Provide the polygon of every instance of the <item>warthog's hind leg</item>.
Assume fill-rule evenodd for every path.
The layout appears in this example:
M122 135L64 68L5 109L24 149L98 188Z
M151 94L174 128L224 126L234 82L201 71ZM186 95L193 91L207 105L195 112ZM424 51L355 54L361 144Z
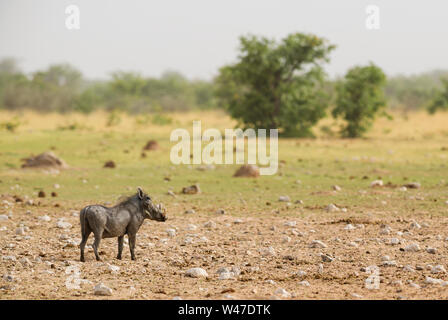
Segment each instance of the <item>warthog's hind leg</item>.
M117 259L121 260L122 258L123 244L124 240L124 236L119 236L118 239L118 250Z
M129 246L132 260L136 260L135 253L134 254L136 239L136 234L130 234L128 235L129 239Z
M97 233L94 233L95 240L94 241L93 247L95 255L97 261L101 261L98 251L102 236L103 232L104 231L101 231Z
M82 235L82 239L80 245L80 260L81 262L85 262L84 254L84 250L89 236L91 232L91 231L90 227L86 226L86 227L83 234Z

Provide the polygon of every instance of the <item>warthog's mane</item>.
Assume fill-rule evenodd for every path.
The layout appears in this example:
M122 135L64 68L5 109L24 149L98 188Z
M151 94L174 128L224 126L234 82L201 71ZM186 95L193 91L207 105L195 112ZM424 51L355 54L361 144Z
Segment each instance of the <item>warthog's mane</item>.
M118 202L115 206L116 207L120 206L124 206L131 203L135 204L135 203L138 199L138 193L130 195L123 195L119 197Z

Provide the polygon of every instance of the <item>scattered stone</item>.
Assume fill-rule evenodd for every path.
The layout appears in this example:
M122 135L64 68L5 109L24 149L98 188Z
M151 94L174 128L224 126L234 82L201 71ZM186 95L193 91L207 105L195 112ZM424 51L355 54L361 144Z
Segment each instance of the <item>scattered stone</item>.
M309 248L326 248L327 246L326 244L319 240L314 240L310 243Z
M114 161L110 160L106 162L105 163L103 167L104 168L116 168L116 163Z
M25 233L25 229L22 227L18 227L15 231L16 235L24 235Z
M166 230L166 233L169 235L167 236L174 237L176 236L176 230L171 228L170 228Z
M335 259L330 256L325 254L321 254L321 258L323 262L330 262L335 261L333 260Z
M38 192L38 197L41 198L45 198L46 196L45 192L41 190Z
M334 191L341 191L342 190L340 186L336 185L333 185L332 188Z
M412 222L410 225L411 228L420 229L421 228L420 224L419 224L416 222Z
M297 222L295 221L287 221L289 222L285 222L284 225L285 226L289 227L293 227L296 226Z
M43 215L45 216L40 216L38 219L42 221L47 222L51 221L51 218L47 215Z
M58 227L56 228L64 229L68 229L72 228L72 225L68 222L64 221L63 219L59 219L59 220L56 225Z
M244 165L242 166L234 173L233 177L255 177L253 178L259 177L260 173L259 174L259 169L256 165L252 165L248 164L250 165Z
M419 189L421 186L421 184L417 182L410 182L412 183L408 183L402 186L405 187L409 189Z
M426 249L426 252L431 254L435 254L437 250L434 248L429 247L429 248Z
M375 180L371 182L370 187L374 188L375 187L382 187L384 184L382 180Z
M220 208L222 209L219 209L214 213L224 215L226 213L224 209Z
M40 168L45 167L66 168L68 167L66 163L61 159L56 156L53 152L45 152L43 153L33 157L33 156L21 160L25 162L26 163L22 164L22 168Z
M1 216L0 214L0 221L5 221L9 219L10 218L6 215L2 214Z
M106 286L102 283L98 283L94 288L94 293L95 295L104 296L111 296L113 291L112 290L112 289Z
M193 209L188 209L187 211L186 209L184 213L187 214L194 214L195 212L195 210Z
M146 144L143 148L143 150L148 151L158 150L159 149L159 145L156 140L151 140L146 143Z
M260 249L259 252L260 252L262 256L274 256L276 254L275 249L271 246L269 247Z
M413 243L408 245L404 248L404 251L409 252L418 252L420 249L419 245L417 243Z
M326 209L327 212L335 212L340 211L340 207L339 209L336 205L332 204L329 204Z
M415 272L414 268L410 265L405 265L403 268L404 271L411 272Z
M118 266L108 264L108 271L113 274L118 274L120 269L120 267Z
M357 228L355 227L351 224L347 224L344 228L344 230L353 230Z
M212 229L216 228L216 223L213 221L209 221L205 223L204 226L205 228Z
M281 202L289 202L291 201L289 196L280 196L278 200Z
M200 268L190 268L192 269L188 269L185 273L186 276L194 278L199 278L204 277L202 278L208 277L208 273L204 269Z
M431 273L435 274L440 273L446 273L446 270L444 266L442 265L437 265L431 268Z
M310 283L308 281L304 280L302 281L301 281L297 283L299 286L303 286L308 287L310 286Z
M182 189L182 193L185 194L196 194L201 193L201 191L198 184L196 184L188 187L185 187Z
M290 298L291 296L291 294L289 292L282 288L279 288L273 293L277 296L279 296L283 298Z

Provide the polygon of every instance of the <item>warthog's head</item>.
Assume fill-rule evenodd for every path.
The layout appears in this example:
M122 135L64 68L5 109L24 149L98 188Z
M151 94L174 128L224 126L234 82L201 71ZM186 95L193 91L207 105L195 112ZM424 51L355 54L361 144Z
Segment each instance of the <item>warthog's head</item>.
M166 210L162 205L162 204L155 205L152 201L151 197L147 194L146 195L140 187L138 188L137 189L138 193L138 197L141 202L142 206L144 210L144 213L148 219L160 221L166 221L167 219L166 214Z

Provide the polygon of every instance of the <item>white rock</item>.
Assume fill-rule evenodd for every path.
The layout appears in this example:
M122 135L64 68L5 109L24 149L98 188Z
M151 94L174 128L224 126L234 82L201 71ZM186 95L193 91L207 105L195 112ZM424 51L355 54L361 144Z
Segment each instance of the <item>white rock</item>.
M291 238L288 236L283 236L282 239L282 243L287 243L291 241Z
M425 283L430 284L439 284L443 286L446 286L447 282L441 279L432 278L428 276L427 276L425 280Z
M420 248L418 244L417 243L413 243L408 245L403 249L407 252L416 252L420 250Z
M94 294L97 295L104 296L108 296L112 295L112 289L106 286L102 283L98 283L94 288Z
M187 211L186 209L184 213L187 214L194 214L195 212L195 210L193 209L188 209Z
M419 224L416 222L412 222L410 225L411 228L420 229L421 228L420 224Z
M347 224L344 228L344 230L353 230L357 228L355 227L351 224Z
M216 228L216 223L213 221L209 221L205 223L204 226L206 228L211 229Z
M204 269L200 268L192 268L188 270L185 273L186 276L194 278L207 277L208 277L208 273Z
M65 221L61 219L57 222L57 225L56 223L57 228L64 229L68 229L72 228L72 225L68 222Z
M388 243L391 245L396 245L400 244L400 240L397 238L391 238Z
M40 216L38 219L41 221L47 222L51 221L51 218L47 215L43 215L45 216Z
M15 231L16 235L24 235L25 233L25 229L22 227L18 227Z
M189 231L195 231L197 228L197 226L193 224L189 224L186 229Z
M288 196L280 196L278 200L281 202L290 202L290 197Z
M304 280L297 283L299 284L297 285L302 286L309 287L310 285L308 281Z
M241 219L237 219L232 222L235 224L242 224L244 221Z
M335 259L330 256L325 254L324 254L322 254L320 255L323 262L331 262Z
M327 245L321 241L319 240L314 240L309 244L309 248L327 248Z
M332 187L334 191L341 191L341 187L337 185L333 185Z
M9 219L10 218L6 215L2 215L4 214L0 215L0 221L5 221Z
M171 237L175 237L176 235L176 230L171 228L167 229L166 230L167 235Z
M434 248L428 247L430 248L426 248L426 252L431 254L435 254L437 250Z
M404 271L411 272L415 272L414 268L410 265L405 265L403 268Z
M275 249L271 246L266 248L262 248L258 251L260 252L262 256L274 256L276 254Z
M431 268L431 273L435 274L440 273L446 273L446 270L444 266L442 265L437 265Z
M302 277L306 276L307 274L307 272L300 270L296 273L297 276Z
M287 221L289 222L285 222L284 225L285 226L289 227L293 227L296 226L297 222L295 221Z
M339 209L336 205L332 204L329 204L326 209L327 212L336 212L340 211L340 207Z
M110 273L114 274L118 274L120 269L120 267L118 266L108 264L108 269L110 272Z
M219 209L214 213L218 214L221 214L222 215L226 213L224 209L221 208Z
M390 261L391 260L389 256L387 255L381 257L381 261L384 261L382 262L386 261Z
M221 280L225 280L232 279L234 278L234 273L232 272L223 272L219 274L219 278L217 279Z
M383 181L381 180L375 180L371 182L370 187L380 187L384 185Z
M282 288L279 288L273 293L277 296L279 296L283 298L287 298L291 297L291 294L289 292Z

